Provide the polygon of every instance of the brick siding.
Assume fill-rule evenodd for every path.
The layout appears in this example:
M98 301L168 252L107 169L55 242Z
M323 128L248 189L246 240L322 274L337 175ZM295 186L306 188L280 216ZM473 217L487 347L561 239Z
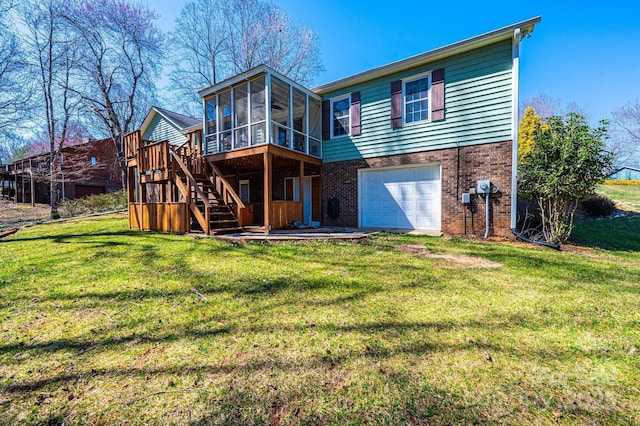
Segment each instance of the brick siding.
M499 192L490 196L490 235L502 236L511 238L510 223L511 201L512 141L459 147L459 182L457 182L458 158L458 148L439 150L410 154L406 154L328 163L323 163L323 225L358 227L358 169L434 163L440 163L442 172L441 231L447 235L462 235L464 206L461 202L462 193L476 187L478 179L489 179ZM485 205L483 199L476 196L472 222L471 213L467 209L467 234L471 235L473 229L476 235L484 236L485 224ZM335 194L340 203L340 216L336 219L329 218L327 212L327 202Z

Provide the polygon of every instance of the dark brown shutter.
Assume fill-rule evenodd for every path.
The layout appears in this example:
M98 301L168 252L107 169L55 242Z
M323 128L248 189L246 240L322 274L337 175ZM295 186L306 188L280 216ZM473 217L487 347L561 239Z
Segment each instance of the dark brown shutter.
M402 80L398 80L391 83L391 126L393 129L402 127Z
M322 102L322 140L329 140L331 137L331 128L330 126L331 122L330 101L326 100Z
M444 69L442 68L433 71L432 75L431 92L431 120L436 121L443 120L445 111L444 100Z
M351 136L356 136L361 134L361 130L360 107L361 103L360 98L360 92L352 92L351 95L351 104L350 108L351 122Z

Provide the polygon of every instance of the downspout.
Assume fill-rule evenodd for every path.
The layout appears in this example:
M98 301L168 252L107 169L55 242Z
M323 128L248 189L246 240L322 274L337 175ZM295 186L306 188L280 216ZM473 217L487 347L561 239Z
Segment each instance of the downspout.
M519 49L522 36L520 28L515 28L512 43L512 172L511 195L511 229L515 231L517 222L517 180L518 158L518 123L519 81Z
M532 240L524 236L516 229L517 219L517 177L518 155L518 126L519 122L518 117L519 89L519 55L520 43L524 35L519 28L515 29L512 44L512 142L512 169L511 228L512 232L518 240L559 250L560 246L557 244Z

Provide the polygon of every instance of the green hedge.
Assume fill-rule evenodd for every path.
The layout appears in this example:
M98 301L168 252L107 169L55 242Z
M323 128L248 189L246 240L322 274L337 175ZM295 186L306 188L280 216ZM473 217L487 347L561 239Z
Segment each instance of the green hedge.
M63 200L57 204L57 209L59 216L63 218L110 211L125 209L127 206L127 194L123 191L117 191L117 192L95 195L80 199Z

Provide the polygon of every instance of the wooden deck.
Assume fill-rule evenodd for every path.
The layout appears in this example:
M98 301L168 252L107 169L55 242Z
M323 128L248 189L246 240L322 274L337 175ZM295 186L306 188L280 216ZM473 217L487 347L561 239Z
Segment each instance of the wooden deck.
M305 177L305 167L321 168L321 159L272 144L264 144L207 156L203 152L200 132L189 133L187 142L180 146L171 146L168 141L153 141L143 140L139 131L125 136L125 151L127 156L129 199L129 226L134 229L181 233L201 231L206 234L235 233L243 231L243 225L255 222L254 208L260 205L261 223L265 234L285 227L295 221L303 222L304 208L304 185L299 185L297 200L273 200L273 170L296 170L294 175L301 183ZM262 200L246 205L239 196L239 170L251 173L262 180ZM234 185L229 180L230 176L234 177Z

